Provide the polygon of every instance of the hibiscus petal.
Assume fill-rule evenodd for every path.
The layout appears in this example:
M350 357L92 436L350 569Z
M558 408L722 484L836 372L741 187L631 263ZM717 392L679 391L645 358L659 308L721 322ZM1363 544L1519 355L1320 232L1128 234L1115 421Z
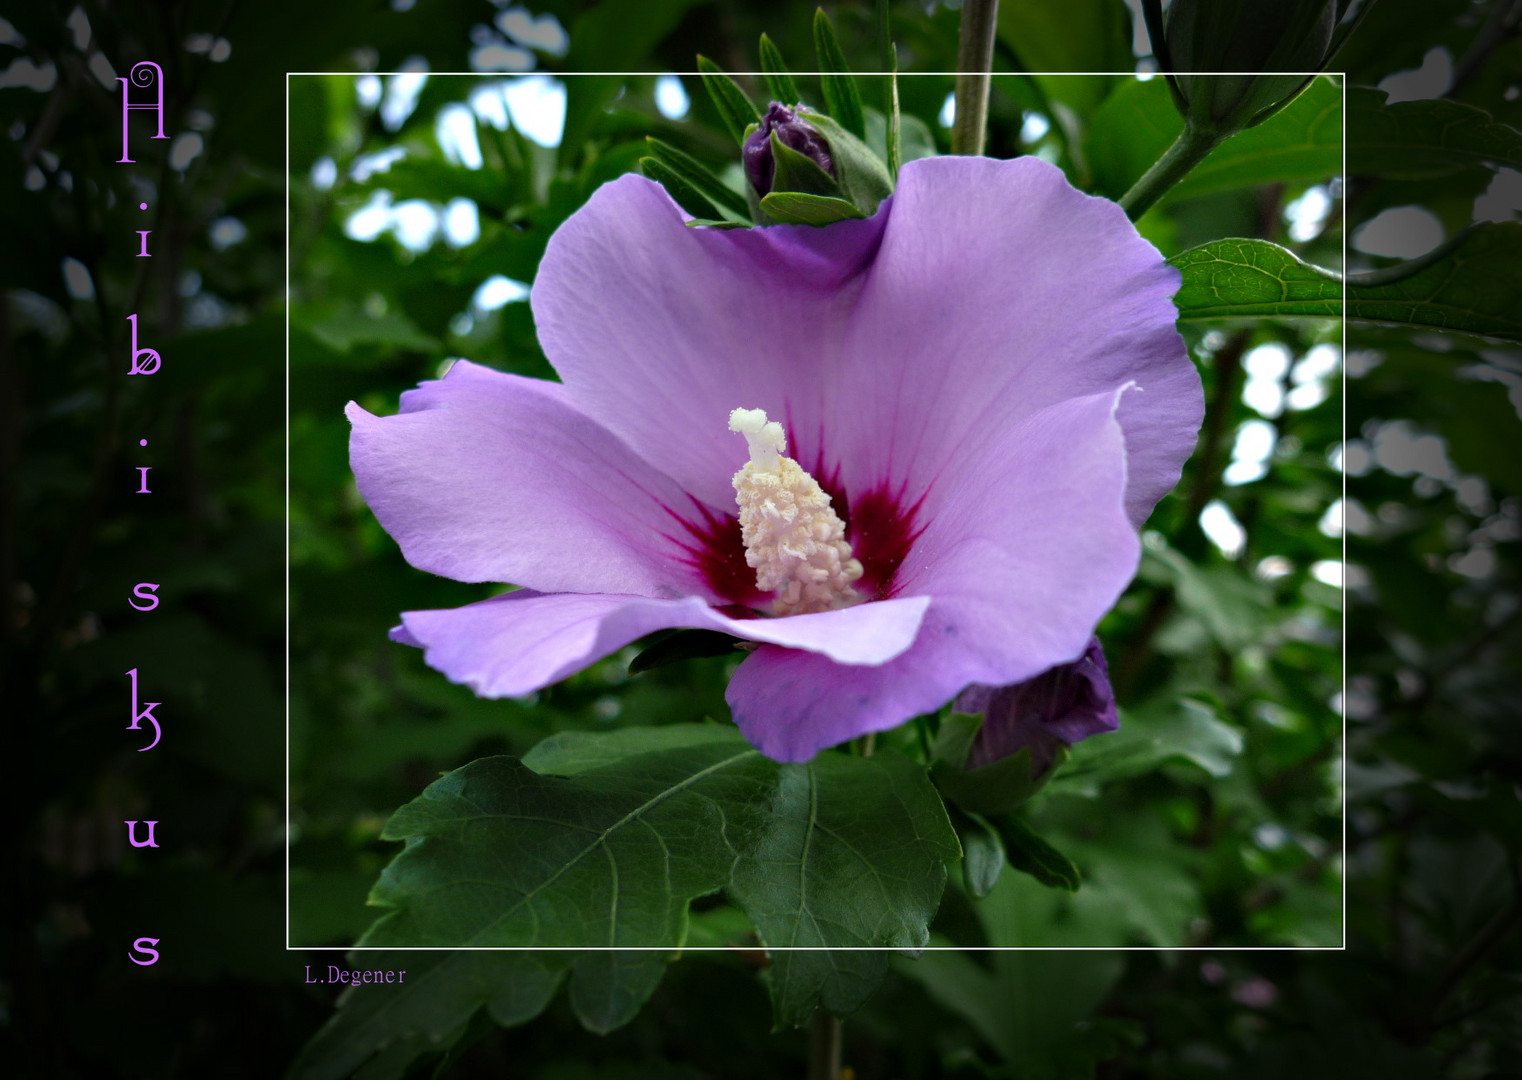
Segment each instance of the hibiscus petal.
M830 363L886 218L838 223L826 229L797 226L728 230L687 227L686 216L658 185L632 174L605 185L553 235L540 265L531 298L539 340L579 407L622 438L650 462L713 507L733 511L732 473L747 459L743 443L726 428L731 409L764 408L772 418L817 429L831 376Z
M352 423L351 462L362 496L414 567L459 580L510 582L545 591L613 592L655 596L710 593L680 543L691 539L671 507L691 509L691 502L677 486L574 407L559 384L511 376L461 360L443 380L428 382L402 396L400 414L377 418L352 402L346 410Z
M1127 512L1138 526L1174 484L1192 448L1204 410L1200 379L1175 328L1178 273L1136 231L1117 204L1077 192L1057 168L1030 156L1010 161L952 156L905 164L876 256L840 349L842 409L832 424L843 482L854 493L882 484L906 486L909 502L964 458L988 454L987 444L1008 424L1061 400L1135 384L1142 392L1126 396L1119 414L1128 450Z
M1134 575L1140 546L1125 512L1125 447L1117 417L1117 393L1107 393L1060 402L994 435L988 453L954 479L936 485L934 504L927 502L926 527L899 573L897 591L934 597L913 647L894 660L873 669L849 669L820 656L772 648L761 648L743 663L731 681L727 697L738 726L766 755L785 760L805 760L822 748L868 732L886 729L945 703L971 682L1005 686L1082 655L1098 622Z
M460 608L405 613L392 639L425 648L427 663L486 697L524 695L567 677L650 632L672 628L703 628L786 647L789 653L812 649L846 667L881 664L903 653L913 641L929 603L927 598L892 600L833 611L775 619L733 620L694 597L671 600L600 594L546 594L522 590Z
M872 219L818 229L790 226L745 230L693 229L658 185L632 175L604 186L551 240L531 298L541 341L578 405L712 507L729 507L728 475L743 459L720 419L734 407L761 408L785 423L797 443L788 452L821 478L836 472L850 493L905 485L911 502L948 462L979 449L979 435L1057 401L1135 382L1144 392L1128 397L1119 416L1131 451L1128 512L1137 526L1177 481L1204 412L1200 380L1174 327L1178 273L1139 235L1116 204L1079 193L1056 168L1038 160L943 157L906 163L896 192Z

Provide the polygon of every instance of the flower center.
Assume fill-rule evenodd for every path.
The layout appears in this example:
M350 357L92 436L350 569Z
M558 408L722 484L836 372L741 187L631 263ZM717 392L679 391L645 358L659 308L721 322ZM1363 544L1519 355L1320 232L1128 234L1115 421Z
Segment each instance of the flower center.
M864 572L844 536L845 526L817 481L794 460L782 455L787 443L781 424L768 421L765 411L740 408L731 412L728 429L746 436L751 460L733 476L747 563L757 574L757 588L775 594L774 615L788 615L823 611L847 606L861 599L852 585Z

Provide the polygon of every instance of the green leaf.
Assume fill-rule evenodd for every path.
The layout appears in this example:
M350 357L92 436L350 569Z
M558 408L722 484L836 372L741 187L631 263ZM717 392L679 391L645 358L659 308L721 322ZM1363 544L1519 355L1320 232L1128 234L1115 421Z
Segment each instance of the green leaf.
M859 139L865 138L866 129L861 97L855 79L851 74L829 18L822 8L817 8L813 23L814 37L821 75L821 82L827 113Z
M463 1034L472 1016L484 1006L497 1023L509 1027L530 1021L545 1008L560 983L574 954L543 952L402 951L349 953L345 966L357 970L389 970L401 973L402 982L358 985L344 991L334 1014L300 1053L290 1072L293 1080L345 1080L363 1068L372 1080L400 1080L416 1057L449 1049ZM307 964L306 978L327 979L328 964Z
M1236 188L1285 181L1320 182L1342 172L1342 92L1329 79L1319 78L1293 103L1267 121L1227 139L1166 194L1165 200L1188 198ZM1172 103L1162 78L1143 82L1130 82L1115 90L1095 114L1085 141L1097 193L1118 199L1170 147L1184 127Z
M1341 314L1342 282L1338 275L1300 261L1291 251L1267 241L1246 239L1221 239L1186 251L1168 260L1182 272L1182 284L1175 298L1182 320L1217 318L1299 316L1336 318Z
M730 212L737 221L748 222L749 211L743 196L732 189L701 162L666 142L652 136L647 138L646 142L653 156L679 175L711 202Z
M839 1016L856 1008L871 993L887 969L886 952L856 951L880 947L916 951L928 944L928 923L938 906L945 882L945 862L962 854L942 803L919 765L888 751L868 758L824 752L807 765L778 765L768 807L764 807L765 831L738 862L728 894L751 916L761 942L773 951L769 976L776 1027L802 1025L818 1006ZM846 951L818 951L822 945Z
M645 176L659 183L684 210L698 219L708 220L720 217L721 212L701 191L663 161L654 157L643 157L639 162L641 170Z
M801 102L801 96L795 81L786 66L779 50L769 37L764 33L760 36L759 57L764 81L772 100L792 107Z
M998 38L1019 58L1018 70L1034 73L1030 77L1041 85L1045 94L1074 109L1080 116L1091 116L1118 79L1097 74L1064 75L1043 73L1082 72L1094 73L1130 70L1135 61L1131 51L1131 19L1124 6L1109 0L1050 0L1046 2L1000 3L997 15Z
M611 793L572 780L540 776L510 757L484 758L445 775L393 815L381 836L409 843L379 877L370 903L394 909L376 922L359 944L367 946L504 947L553 946L681 946L688 902L724 884L713 860L725 856L725 845L712 839L723 823L718 809L688 791L697 780L745 761L748 753L727 740L665 752L662 764ZM631 890L639 903L618 903Z
M1133 932L1143 937L1147 944L1165 948L1188 943L1190 922L1205 915L1199 885L1200 852L1173 838L1165 822L1156 817L1136 816L1116 821L1100 839L1074 841L1073 848L1092 870L1092 883L1116 897L1124 897L1123 917Z
M843 220L860 219L866 217L855 205L844 199L798 192L771 192L760 200L762 209L776 222L817 226L822 226Z
M626 65L643 60L664 40L696 0L606 0L588 8L568 26L570 47L565 60L565 70L580 73L566 81L566 114L559 151L561 166L567 166L580 155L593 123L614 100L628 77L614 72L650 70L647 64Z
M1227 652L1237 653L1260 640L1268 626L1271 610L1271 591L1262 581L1249 577L1234 567L1196 565L1172 547L1160 546L1148 552L1147 559L1157 565L1165 577L1172 580L1180 609L1202 622L1212 638Z
M998 820L995 825L1003 842L1006 857L1011 867L1028 874L1046 886L1076 893L1081 885L1081 877L1077 868L1069 859L1036 833L1021 818L1010 816Z
M1387 93L1372 88L1356 87L1348 89L1348 171L1355 175L1377 176L1383 179L1418 179L1451 174L1476 164L1522 169L1522 133L1509 125L1495 121L1488 112L1469 104L1438 98L1386 104Z
M940 1005L967 1022L1012 1069L991 1073L1040 1080L1061 1080L1095 1075L1093 1056L1084 1052L1083 1025L1092 1022L1125 967L1124 954L1108 950L1080 951L1030 951L1015 949L970 953L947 948L928 953L915 962L898 964L899 973L923 986ZM1022 880L1010 874L1005 883Z
M663 637L644 649L629 662L629 674L634 675L663 666L695 658L735 655L738 638L714 630L677 630Z
M399 311L388 311L379 315L373 315L351 302L342 302L305 325L305 329L324 346L339 353L347 353L360 346L376 346L386 349L406 350L434 354L441 351L440 342L425 333L405 314Z
M743 145L747 127L759 122L761 118L755 107L743 90L733 79L713 62L700 54L696 59L700 76L727 129L737 142Z
M643 726L624 728L592 735L584 732L561 732L543 739L523 756L522 763L540 775L570 777L598 768L617 764L636 755L705 745L718 741L734 742L735 731L726 724L669 724L658 726Z
M1522 290L1522 222L1482 224L1457 239L1452 249L1401 277L1386 271L1364 277L1355 274L1347 279L1347 318L1468 333L1514 341L1522 340L1522 309L1514 301ZM1185 252L1169 260L1183 272L1183 282L1176 298L1181 319L1292 317L1336 317L1342 313L1343 282L1336 274L1304 263L1285 248L1260 240L1226 239L1212 242Z
M585 1025L600 1032L627 1020L659 978L662 966L684 941L688 906L695 897L723 889L752 922L763 945L773 951L803 945L836 949L921 949L945 884L945 862L961 853L946 814L923 768L891 752L868 758L824 753L808 764L780 764L760 755L732 728L715 725L671 725L598 734L562 733L537 746L524 762L504 757L482 759L442 777L392 817L382 836L407 842L372 890L371 903L390 908L361 940L366 946L645 947L654 951L569 953L571 1004ZM870 994L886 967L882 953L775 952L770 973L778 1024L800 1024L816 1007L848 1012Z
M1156 771L1160 766L1174 759L1191 762L1210 776L1221 779L1231 773L1244 745L1241 732L1220 720L1208 706L1190 699L1173 703L1159 702L1135 711L1122 711L1120 731L1085 740L1073 747L1068 765L1054 775L1047 787L1047 793L1097 797L1107 783Z

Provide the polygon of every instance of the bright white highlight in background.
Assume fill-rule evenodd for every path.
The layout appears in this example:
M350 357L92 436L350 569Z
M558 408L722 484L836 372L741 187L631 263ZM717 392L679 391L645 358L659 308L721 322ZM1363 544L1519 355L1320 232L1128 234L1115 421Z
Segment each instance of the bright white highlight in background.
M1341 588L1344 583L1344 568L1342 563L1332 560L1321 560L1312 564L1311 573L1319 581L1336 588Z
M1278 435L1275 427L1266 420L1254 419L1246 421L1239 427L1233 449L1232 460L1223 474L1223 482L1231 487L1260 480L1268 472L1268 463L1276 447Z
M427 81L427 73L420 71L402 71L389 77L386 93L380 107L380 113L383 125L390 131L398 130L414 109L419 95ZM409 66L415 61L408 61Z
M239 243L247 237L247 227L239 220L229 216L224 216L212 221L208 231L209 239L214 249L220 251Z
M470 94L469 103L476 116L497 130L505 130L510 124L521 133L540 145L548 147L558 146L563 132L566 103L565 85L549 75L537 74L520 78L490 81Z
M423 200L413 199L397 204L391 212L391 226L399 244L412 251L421 252L432 244L440 228L439 216L432 205Z
M1244 359L1244 367L1249 377L1242 394L1243 401L1265 418L1274 418L1283 411L1284 389L1281 381L1290 368L1291 354L1285 346L1278 344L1267 344L1253 348Z
M356 95L360 105L366 108L374 108L380 101L383 91L383 84L378 76L371 74L359 76L356 82Z
M668 119L679 120L686 116L690 107L690 100L678 76L668 73L658 77L655 87L655 104L662 115Z
M472 306L483 312L496 310L511 302L524 300L529 296L530 288L525 283L508 278L502 275L493 275L479 287L472 300Z
M525 8L517 6L499 13L494 20L497 27L520 45L556 56L563 56L569 47L569 36L553 14L535 16Z
M364 206L350 215L344 226L345 233L351 238L363 242L372 241L385 231L391 221L391 193L384 190L374 191Z
M94 298L95 292L91 276L83 263L73 257L66 257L62 262L62 270L68 295L77 300L89 300Z
M1291 239L1300 242L1305 242L1315 238L1322 231L1331 208L1331 200L1326 187L1319 185L1307 190L1304 195L1288 204L1284 212L1285 219L1289 222L1288 232Z
M1371 255L1406 259L1420 256L1438 246L1444 239L1444 229L1438 218L1427 209L1417 206L1403 206L1385 210L1355 230L1351 238L1351 244L1355 249Z
M450 104L441 109L436 124L436 139L446 159L453 164L461 165L470 170L482 168L483 160L476 132L476 119L470 108L462 104Z
M175 137L170 147L168 162L171 168L183 173L200 154L204 146L204 140L200 134L193 132L187 132Z
M443 228L445 240L450 246L458 248L466 246L478 239L480 234L480 226L478 209L474 201L464 198L456 198L449 203L443 212Z
M545 147L555 147L559 145L563 131L566 108L566 91L563 83L547 75L539 74L507 82L502 92L514 126L524 135Z
M1243 552L1246 542L1245 531L1226 505L1221 500L1212 500L1202 511L1199 518L1200 526L1207 536L1228 559L1235 559Z
M1050 129L1050 122L1043 114L1027 110L1024 115L1020 136L1022 143L1029 145L1035 143L1045 136Z
M1452 86L1454 70L1453 59L1446 48L1436 47L1426 52L1421 67L1388 75L1377 86L1389 94L1387 105L1405 101L1441 97Z

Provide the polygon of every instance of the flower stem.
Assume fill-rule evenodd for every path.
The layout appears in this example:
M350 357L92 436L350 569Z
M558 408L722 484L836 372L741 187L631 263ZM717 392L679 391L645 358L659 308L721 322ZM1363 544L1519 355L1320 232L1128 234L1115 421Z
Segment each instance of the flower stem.
M838 1080L841 1068L842 1048L842 1021L831 1015L822 1008L817 1008L811 1020L808 1080Z
M955 91L955 113L951 137L952 154L975 155L982 154L988 109L990 78L997 22L998 0L964 0L960 24Z
M1206 157L1225 137L1224 133L1201 130L1186 122L1185 129L1170 147L1120 199L1119 204L1132 220L1137 220L1160 198Z

